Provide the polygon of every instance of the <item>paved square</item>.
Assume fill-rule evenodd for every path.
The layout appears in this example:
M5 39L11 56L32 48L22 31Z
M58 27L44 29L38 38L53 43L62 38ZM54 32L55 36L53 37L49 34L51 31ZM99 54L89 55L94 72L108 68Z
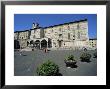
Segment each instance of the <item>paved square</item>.
M91 62L90 63L82 62L80 60L80 55L82 51L65 50L57 50L49 51L48 53L44 53L44 51L40 50L36 50L34 51L29 51L25 52L27 51L22 52L22 55L20 55L20 52L15 52L14 57L14 75L17 76L35 76L37 75L36 70L37 66L38 66L44 62L50 59L51 60L56 63L59 67L60 71L59 72L64 76L96 76L97 74L97 59L95 58L93 58L93 53L96 51L86 51L92 55L91 60ZM77 60L77 66L79 67L75 68L67 68L64 62L65 57L68 55L70 55L70 54L74 55L76 60Z

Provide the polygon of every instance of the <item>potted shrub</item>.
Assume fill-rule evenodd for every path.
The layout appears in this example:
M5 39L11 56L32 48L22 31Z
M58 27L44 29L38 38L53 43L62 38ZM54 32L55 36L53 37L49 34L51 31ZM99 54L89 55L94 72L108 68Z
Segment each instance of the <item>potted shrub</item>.
M55 75L59 74L59 69L58 65L57 65L51 61L49 60L39 66L38 68L37 66L37 74L41 76L57 76Z
M80 58L82 62L90 62L91 54L85 52L81 54Z
M77 61L75 60L73 55L69 55L64 61L65 62L67 67L72 67L70 68L76 67L76 65Z

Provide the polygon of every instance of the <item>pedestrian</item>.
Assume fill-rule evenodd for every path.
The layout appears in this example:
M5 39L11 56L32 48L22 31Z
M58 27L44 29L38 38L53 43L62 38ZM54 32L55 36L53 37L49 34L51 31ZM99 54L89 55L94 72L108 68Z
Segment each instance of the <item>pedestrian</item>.
M46 54L46 51L44 47L43 49Z
M20 49L20 55L22 55L22 51Z
M47 48L44 48L44 52L47 53Z
M47 52L47 47L46 49L46 54Z

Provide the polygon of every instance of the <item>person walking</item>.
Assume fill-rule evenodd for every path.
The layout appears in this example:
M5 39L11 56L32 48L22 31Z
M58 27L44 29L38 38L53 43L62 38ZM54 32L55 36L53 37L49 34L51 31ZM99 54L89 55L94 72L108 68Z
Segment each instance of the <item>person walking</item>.
M44 48L44 52L47 53L47 48Z
M20 48L20 57L22 54L22 50Z

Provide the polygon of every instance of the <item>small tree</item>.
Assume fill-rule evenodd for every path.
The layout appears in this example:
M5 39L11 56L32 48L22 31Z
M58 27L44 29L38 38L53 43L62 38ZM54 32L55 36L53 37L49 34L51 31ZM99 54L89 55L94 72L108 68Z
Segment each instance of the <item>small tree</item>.
M80 58L82 62L90 62L91 54L85 52L81 54Z
M69 56L65 58L65 61L75 61L74 56L73 55L69 55Z
M55 76L59 73L59 69L58 65L57 65L49 60L39 66L38 68L37 66L37 74L41 76Z

